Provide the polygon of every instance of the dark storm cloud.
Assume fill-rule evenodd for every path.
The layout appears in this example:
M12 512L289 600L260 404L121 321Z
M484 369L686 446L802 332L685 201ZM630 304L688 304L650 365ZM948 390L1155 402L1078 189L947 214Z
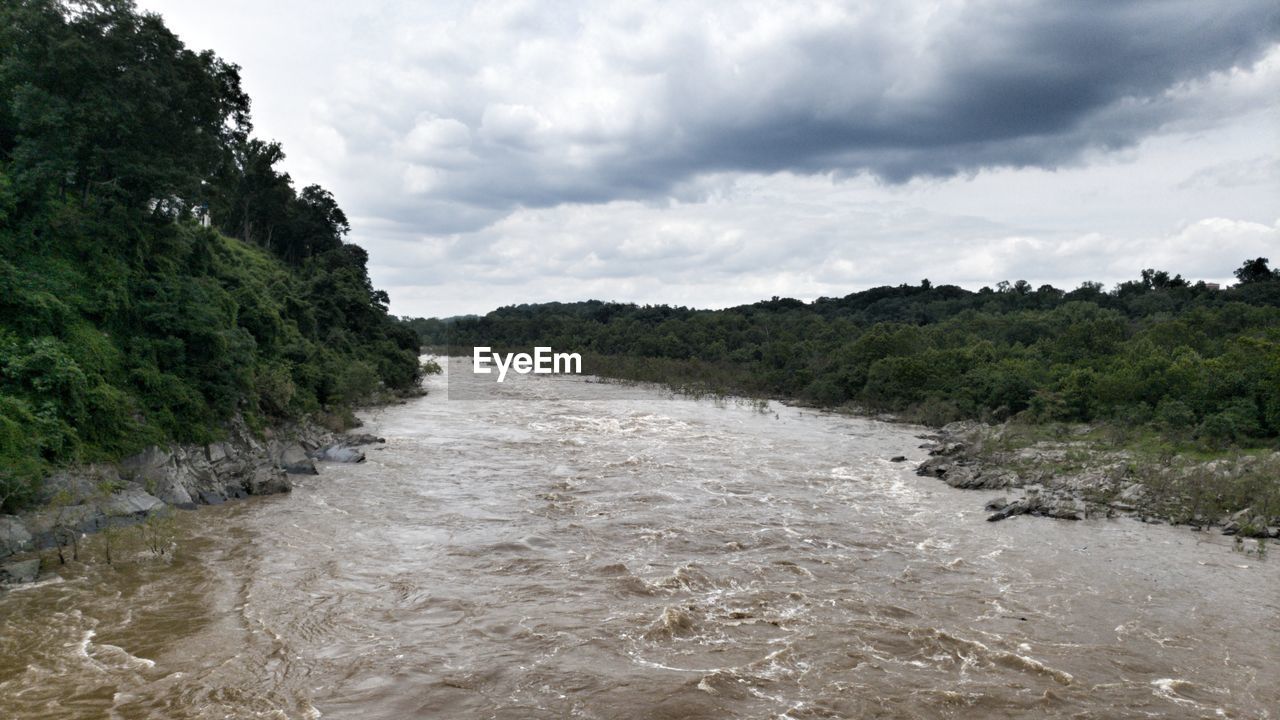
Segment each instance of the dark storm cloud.
M419 60L417 70L441 91L380 98L386 121L370 121L367 98L357 98L361 122L343 122L354 150L399 142L409 191L424 200L501 210L663 196L688 179L716 172L872 174L893 183L919 176L949 177L991 167L1055 167L1076 162L1085 150L1126 148L1169 123L1222 112L1188 96L1190 86L1214 73L1249 67L1280 39L1280 5L1272 0L1097 2L983 2L941 6L925 14L839 6L796 20L775 6L728 10L726 17L696 13L674 22L648 16L583 18L583 22L530 23L529 12L497 22L496 44L455 42ZM439 231L456 231L489 213L438 212ZM632 28L638 43L656 43L659 51L647 53L626 46ZM585 27L611 26L611 34L585 31ZM650 14L677 13L665 5L650 9ZM427 125L405 125L416 116ZM494 56L496 46L512 57Z
M1275 199L1280 188L1280 4L1273 0L847 2L843 0L737 0L730 2L503 0L350 3L140 0L158 11L195 47L211 47L242 66L259 134L284 141L292 176L332 189L353 221L352 238L369 249L375 282L391 292L396 313L439 315L483 311L505 303L590 297L722 307L780 294L808 298L927 278L975 287L1018 278L1070 287L1083 280L1117 282L1153 266L1216 282L1228 281L1240 257L1273 256L1280 238Z

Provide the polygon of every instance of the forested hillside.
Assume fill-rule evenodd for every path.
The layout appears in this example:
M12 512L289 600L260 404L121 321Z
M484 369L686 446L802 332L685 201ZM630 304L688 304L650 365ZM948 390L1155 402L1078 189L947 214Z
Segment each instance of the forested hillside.
M54 0L3 0L0 11L0 508L16 508L36 496L40 477L58 464L116 458L155 442L212 440L237 413L256 426L323 412L335 413L378 388L412 388L418 378L417 337L387 314L387 296L369 283L364 250L345 241L348 221L330 193L313 184L298 191L279 167L281 147L251 137L250 103L240 86L238 68L209 52L190 51L153 15L139 13L130 2L61 3Z
M411 321L426 344L449 345L466 354L474 344L520 349L537 344L586 353L584 370L597 374L686 385L706 390L788 397L827 407L853 404L937 424L959 419L1089 422L1111 421L1128 426L1149 426L1167 435L1211 444L1273 442L1280 430L1280 275L1261 257L1244 263L1237 272L1239 285L1221 290L1152 269L1108 292L1093 282L1069 292L1048 286L1035 289L1021 281L975 292L928 283L879 288L809 303L783 298L718 311L596 302L508 306L480 318Z

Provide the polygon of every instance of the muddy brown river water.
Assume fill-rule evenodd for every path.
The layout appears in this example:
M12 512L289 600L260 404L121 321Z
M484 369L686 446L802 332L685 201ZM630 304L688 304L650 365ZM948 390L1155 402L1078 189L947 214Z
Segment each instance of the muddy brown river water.
M431 396L369 414L367 429L388 438L360 465L326 465L318 477L299 478L294 493L182 513L177 557L75 565L36 585L0 594L0 718L20 718L755 718L1276 717L1280 709L1280 556L1265 560L1234 551L1229 538L1125 520L1071 522L1022 517L996 524L984 522L983 492L961 491L912 474L924 430L773 405L769 408L675 398L657 390L546 376L510 378L499 391L505 401L449 401L443 378L430 379Z

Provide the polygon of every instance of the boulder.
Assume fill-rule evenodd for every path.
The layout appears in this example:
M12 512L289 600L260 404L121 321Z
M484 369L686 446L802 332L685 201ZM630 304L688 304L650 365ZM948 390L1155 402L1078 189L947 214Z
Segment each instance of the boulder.
M41 564L38 558L14 562L0 565L0 583L13 583L34 582L38 576Z
M285 471L280 468L268 466L261 466L250 475L246 489L250 495L265 495L291 492L292 485Z
M308 457L300 461L286 465L283 468L287 474L312 475L318 475L319 471L316 466L314 461Z
M984 472L979 468L967 465L957 465L942 476L942 480L953 487L964 489L1002 489L1017 485L1017 476L1012 474L1000 472Z
M1227 518L1228 522L1234 522L1239 524L1247 522L1252 513L1252 508L1245 508L1232 514Z
M899 463L904 462L907 460L906 456L900 455L891 458L889 462Z
M101 465L88 465L71 470L56 472L47 477L42 487L42 500L46 503L54 502L56 498L63 502L81 502L100 493L100 487L105 484L116 486L121 483L121 478L115 467Z
M987 519L988 522L996 522L1018 515L1030 513L1034 509L1034 505L1027 500L1022 499L1008 504L991 515Z
M94 532L101 527L103 516L99 508L91 503L50 507L27 515L23 519L32 537L31 547L49 547L72 534Z
M990 511L999 511L1004 509L1010 504L1006 497L1001 497L989 501L984 507L985 510Z
M274 454L276 463L284 469L286 473L293 474L317 475L318 471L313 460L309 457L304 447L296 442L281 446Z
M167 504L182 507L191 507L195 504L189 491L183 483L174 479L161 482L155 489L156 497Z
M954 461L943 457L932 457L919 465L916 470L916 474L920 476L940 478L944 477L947 473L954 465Z
M933 456L951 456L959 454L966 448L965 444L957 442L944 442L934 447L929 454Z
M375 435L364 433L356 433L343 436L343 445L356 446L385 443L386 439Z
M208 444L205 449L206 458L212 463L219 463L230 457L232 453L227 444L223 442Z
M224 494L217 492L206 490L202 490L198 492L198 498L201 503L208 505L219 505L225 503L227 498Z
M340 444L329 446L324 448L318 453L316 458L323 461L347 463L357 463L364 462L366 458L364 453L356 448Z
M1049 503L1043 504L1038 509L1038 514L1052 518L1070 520L1081 520L1085 518L1086 510L1083 502L1074 498L1061 498Z
M140 489L129 489L113 494L100 504L100 508L105 515L112 517L144 515L153 510L165 506L162 500Z
M23 522L14 516L6 515L0 515L0 558L6 557L29 548L32 542L32 536Z
M173 450L152 446L141 452L120 461L119 465L121 476L126 479L137 481L153 481L172 476L176 458Z

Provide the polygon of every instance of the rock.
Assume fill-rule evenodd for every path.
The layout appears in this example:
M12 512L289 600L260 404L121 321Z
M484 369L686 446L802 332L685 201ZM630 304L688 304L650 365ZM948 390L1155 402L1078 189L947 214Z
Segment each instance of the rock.
M1016 485L1016 476L999 472L991 473L985 473L979 468L966 465L957 465L947 472L942 478L947 484L960 489L1002 489Z
M294 443L282 447L278 452L276 461L278 465L284 469L286 473L295 474L315 475L319 474L314 462L307 454L302 445Z
M162 501L167 504L179 507L189 508L195 505L194 500L185 486L178 482L174 481L165 483L156 489L156 496Z
M201 503L208 505L218 505L223 504L227 500L226 496L215 492L201 490L198 494L198 498Z
M370 434L362 433L357 434L348 434L342 437L342 444L350 446L359 446L364 445L385 443L387 439Z
M952 435L969 434L980 430L984 424L974 420L962 420L960 421L955 421L944 426L940 429L940 433L944 435Z
M954 464L954 461L947 458L939 457L932 457L919 465L916 470L916 474L920 476L940 478L944 477Z
M997 511L1002 510L1009 505L1007 498L1001 496L1000 498L994 499L988 502L984 507L985 510L990 511Z
M206 446L205 451L207 460L212 463L218 463L227 459L232 454L229 449L227 443L213 443Z
M1245 508L1228 516L1228 522L1234 522L1238 524L1246 522L1252 513L1252 508Z
M1118 496L1119 501L1123 503L1132 505L1137 503L1142 500L1146 493L1146 488L1139 483L1130 483L1121 490Z
M32 536L23 522L14 516L6 515L0 515L0 558L6 557L31 547Z
M144 515L156 508L163 507L164 503L158 498L142 490L132 489L115 493L99 505L101 510L108 517L138 515Z
M99 489L104 483L116 486L122 482L120 476L115 467L99 465L89 465L72 470L56 472L46 478L42 490L42 501L46 503L54 502L56 498L62 502L78 503L99 494Z
M9 563L0 565L0 583L13 583L34 582L38 576L41 564L38 558Z
M1040 507L1037 513L1044 516L1058 519L1073 520L1083 520L1086 514L1086 510L1082 501L1072 498L1064 498Z
M979 473L973 468L961 465L954 465L942 475L942 480L952 487L964 489L971 489L984 487L981 480Z
M1254 538L1264 538L1269 536L1270 530L1267 526L1264 518L1259 516L1251 519L1242 520L1231 519L1223 526L1222 533L1226 535L1237 535ZM1237 512L1232 518L1240 516Z
M269 466L263 466L256 469L250 478L246 489L250 495L263 495L285 493L290 492L292 488L291 482L283 469Z
M23 519L32 537L32 547L49 547L55 544L60 538L64 538L73 533L77 534L96 531L100 528L103 514L96 505L84 504L52 506L27 515Z
M363 452L355 448L340 444L326 447L319 452L316 459L332 462L353 463L357 463L364 462L366 458Z
M966 447L963 443L953 442L945 442L938 445L931 450L929 454L933 456L952 456L962 453Z
M907 460L906 456L900 455L891 458L889 462L899 463L904 462Z
M319 471L316 466L314 461L309 458L304 459L304 460L284 466L283 468L287 474L310 475L318 475Z
M1003 520L1016 515L1026 514L1031 512L1033 508L1032 504L1025 499L1016 501L1007 505L991 515L987 519L988 522L995 522Z
M288 465L298 463L308 459L306 452L300 444L296 443L288 443L290 444L277 445L272 448L272 453L277 463L282 466L287 467Z

